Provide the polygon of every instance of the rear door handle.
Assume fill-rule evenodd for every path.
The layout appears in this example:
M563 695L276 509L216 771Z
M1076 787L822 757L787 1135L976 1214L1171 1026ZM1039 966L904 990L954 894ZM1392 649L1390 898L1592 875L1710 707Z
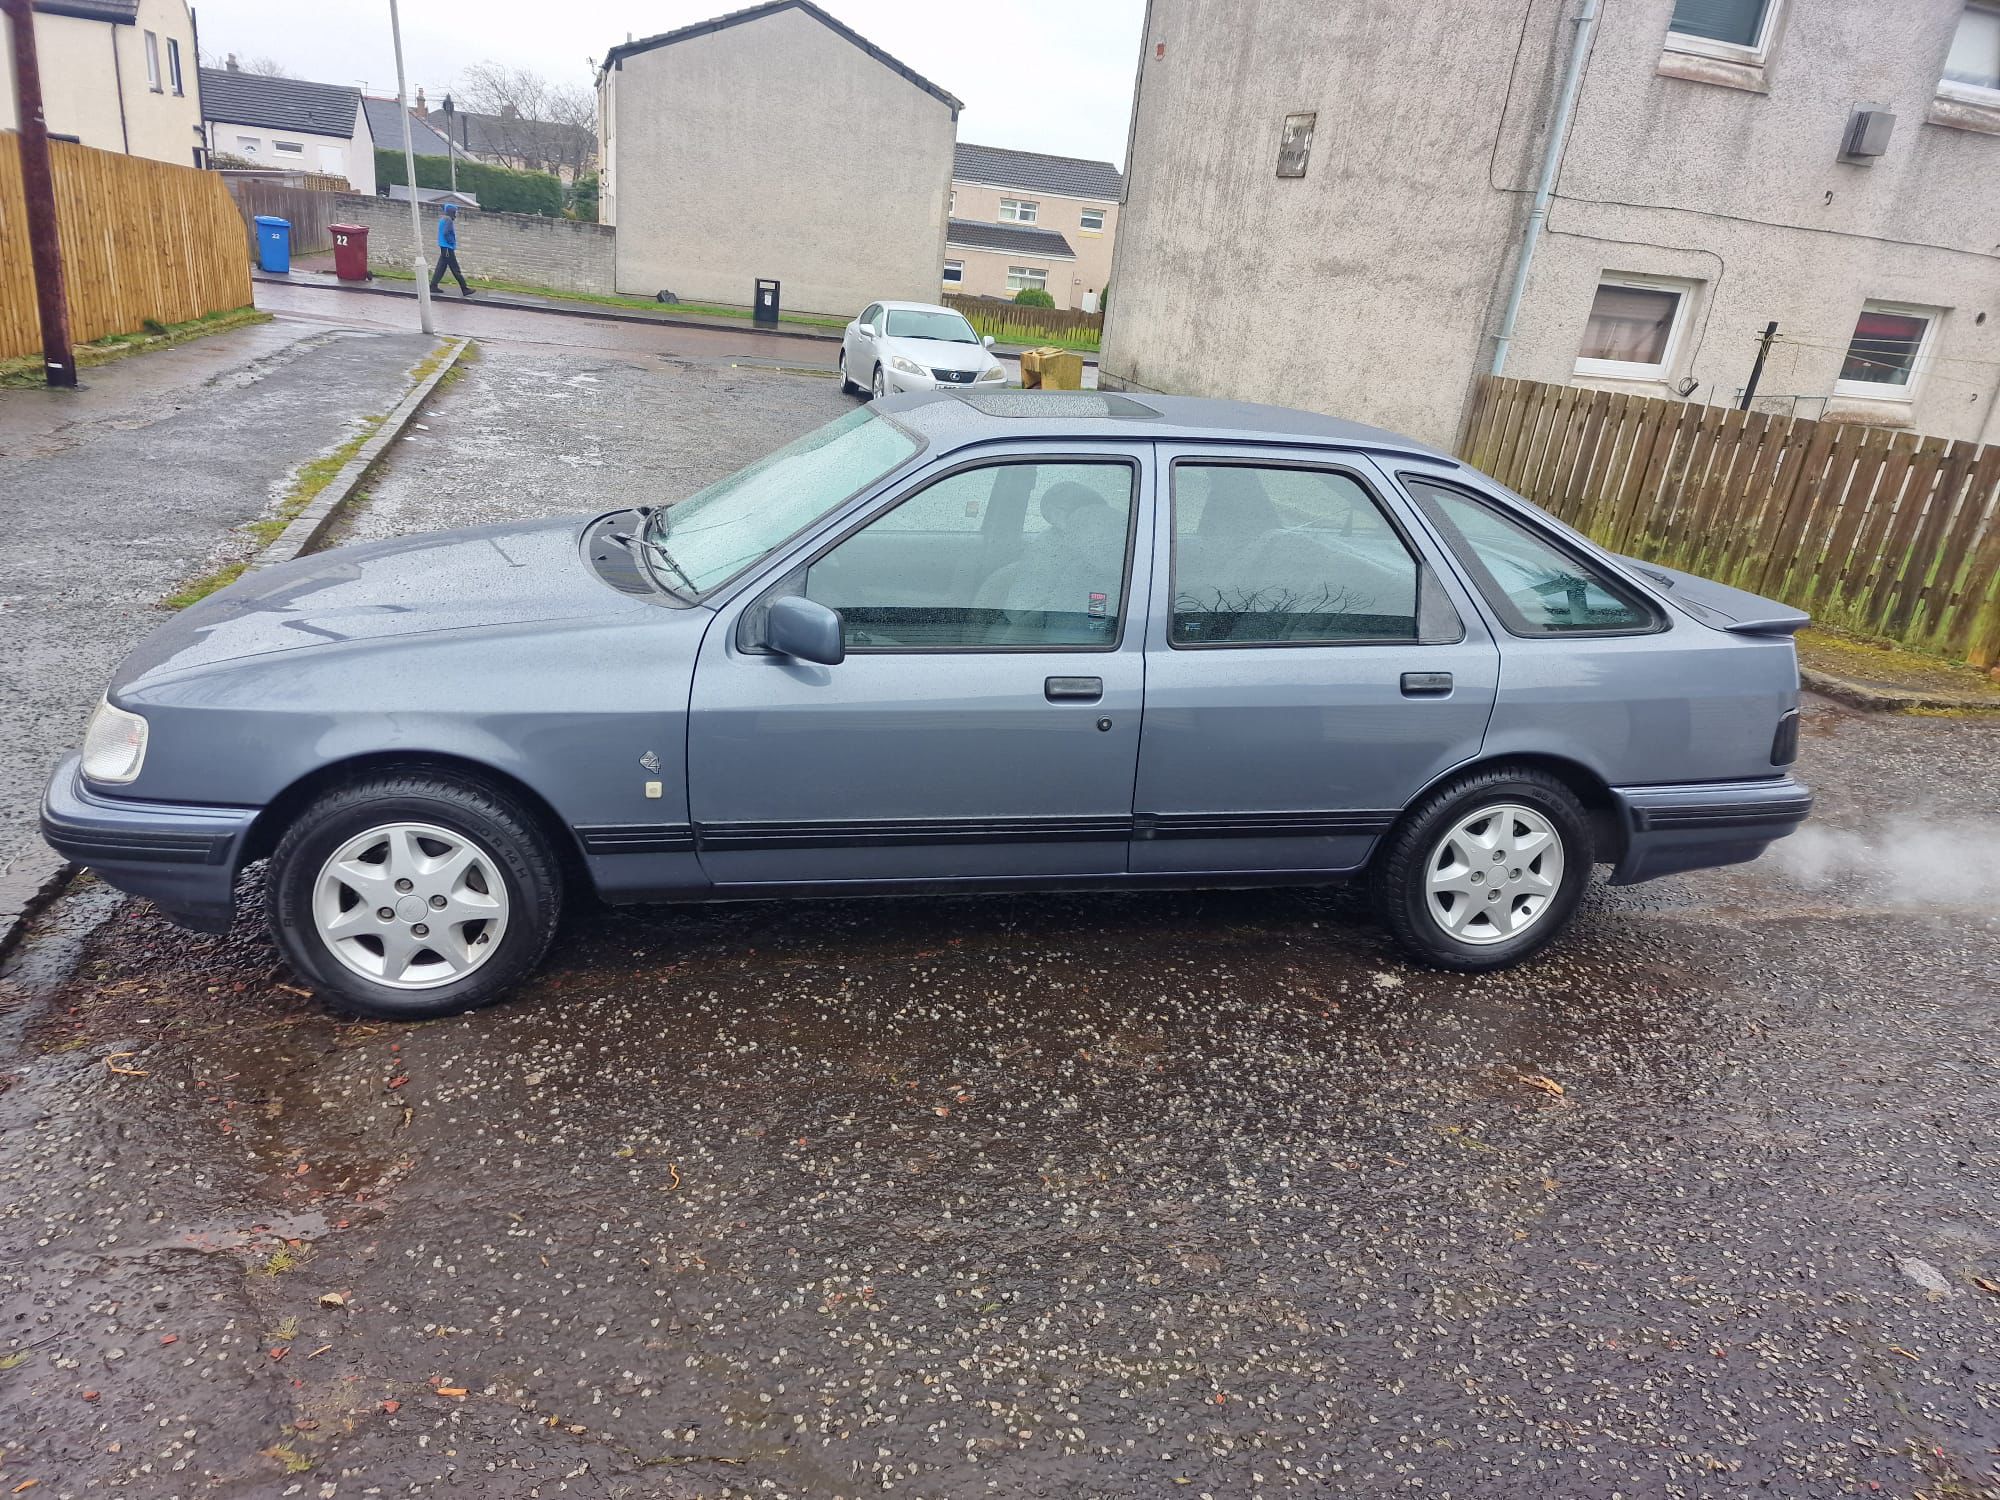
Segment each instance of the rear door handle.
M1073 677L1053 676L1045 679L1045 696L1049 702L1098 702L1103 693L1102 679L1098 677Z
M1401 691L1404 696L1443 696L1451 693L1453 686L1453 675L1448 672L1404 672L1401 677Z

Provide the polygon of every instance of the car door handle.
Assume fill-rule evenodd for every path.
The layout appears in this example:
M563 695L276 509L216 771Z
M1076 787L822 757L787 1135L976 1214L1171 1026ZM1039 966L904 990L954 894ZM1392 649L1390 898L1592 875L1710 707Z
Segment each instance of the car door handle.
M1045 696L1049 702L1098 702L1103 694L1102 678L1097 677L1077 677L1053 676L1045 679Z
M1451 693L1453 686L1453 675L1448 672L1406 672L1401 675L1401 691L1404 696L1443 696Z

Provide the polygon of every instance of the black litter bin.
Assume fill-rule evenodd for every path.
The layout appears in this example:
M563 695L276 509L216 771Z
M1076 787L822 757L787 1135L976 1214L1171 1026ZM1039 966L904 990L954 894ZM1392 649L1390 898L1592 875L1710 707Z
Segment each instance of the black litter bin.
M758 279L755 283L756 288L753 315L754 323L766 325L775 325L779 322L780 306L780 283L775 280Z

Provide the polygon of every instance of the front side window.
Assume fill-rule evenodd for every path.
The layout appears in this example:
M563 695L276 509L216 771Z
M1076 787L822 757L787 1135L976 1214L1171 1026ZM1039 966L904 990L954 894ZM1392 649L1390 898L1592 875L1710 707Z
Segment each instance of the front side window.
M920 450L918 441L890 421L863 407L801 438L674 505L656 508L645 523L643 557L661 583L679 594L703 594L769 554L783 541L892 471Z
M1676 0L1669 30L1668 45L1677 49L1731 55L1761 54L1766 45L1779 0Z
M169 38L167 45L168 76L172 92L177 96L184 96L184 87L180 47L177 39Z
M931 484L831 549L808 568L804 594L842 613L849 650L974 649L1110 649L1119 639L1135 487L1133 465L1122 462L1003 463L964 470Z
M1009 266L1007 276L1007 290L1018 291L1027 289L1046 290L1047 274L1046 268Z
M1179 646L1418 640L1418 565L1366 489L1347 474L1322 470L1182 462L1173 467L1173 603L1169 640Z
M1596 289L1575 366L1577 373L1636 379L1665 379L1670 367L1677 335L1689 298L1685 285L1607 277Z
M149 88L155 92L162 92L159 46L157 34L151 31L146 31L143 36L144 54Z
M2000 5L1967 4L1959 18L1943 72L1940 88L1941 92L1982 102L2000 104Z
M1907 399L1912 395L1936 318L1935 310L1866 302L1854 328L1836 385L1836 394Z
M999 218L1001 222L1012 222L1032 225L1038 221L1038 203L1033 201L1004 198L1000 200Z
M1080 213L1080 229L1086 232L1101 232L1104 227L1106 210L1099 208L1085 208Z
M943 281L948 284L958 284L963 282L963 262L949 260L944 263L943 276Z
M1543 636L1649 632L1660 627L1660 617L1629 588L1493 505L1455 489L1405 476L1406 487L1425 509L1510 633L1520 636Z

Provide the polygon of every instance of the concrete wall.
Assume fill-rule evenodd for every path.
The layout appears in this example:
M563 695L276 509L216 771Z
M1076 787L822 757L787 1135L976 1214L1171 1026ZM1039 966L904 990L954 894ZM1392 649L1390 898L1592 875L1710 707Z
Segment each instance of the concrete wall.
M121 25L37 12L35 31L46 121L51 134L76 137L90 147L193 166L199 123L195 30L185 0L141 0L136 25ZM18 118L11 63L0 62L0 128L18 128ZM156 39L160 77L158 92L149 87L144 34L151 31ZM175 94L169 63L169 41L179 43L182 89ZM4 46L7 23L0 20L0 59L11 55Z
M1444 445L1454 441L1472 378L1486 369L1570 32L1559 0L1532 0L1525 10L1424 0L1389 8L1351 0L1260 0L1253 18L1230 0L1152 0L1103 361L1104 375L1135 386L1272 400L1374 421ZM1961 0L1788 0L1762 68L1706 64L1665 49L1672 0L1624 0L1603 8L1548 228L1536 258L1507 374L1547 381L1574 381L1578 345L1602 273L1652 273L1695 283L1688 324L1666 381L1579 381L1660 396L1693 379L1695 400L1733 402L1747 378L1763 323L1775 317L1785 340L1766 369L1758 404L1807 416L1831 414L1952 436L2000 438L1991 414L2000 384L2000 315L2000 280L1989 251L2000 239L2000 113L1938 105L1934 92ZM1915 402L1835 401L1832 387L1864 298L1946 308ZM1888 155L1865 167L1836 161L1850 111L1859 103L1888 107L1898 118ZM1281 180L1274 170L1285 115L1318 112L1308 175Z
M1051 270L1049 289L1060 307L1079 307L1086 292L1102 293L1111 273L1119 210L1116 201L1070 198L1027 189L987 185L956 178L952 185L955 205L952 218L998 223L1001 197L1030 200L1038 205L1037 227L1062 233L1076 256L1074 262L1013 259L1012 264L1043 264ZM1081 211L1087 207L1105 210L1104 227L1100 232L1081 229ZM1005 266L1003 262L995 294L1004 293ZM966 290L984 294L988 288L967 286ZM956 249L948 251L948 258L960 258ZM967 256L967 273L972 273L971 258ZM1058 287L1058 266L1063 287Z
M614 292L617 232L603 225L531 215L460 210L458 217L459 262L466 275L488 277L561 291L607 294ZM412 259L409 205L404 201L346 194L336 195L335 220L369 227L371 263L408 267ZM437 211L426 206L421 212L422 242L427 265L435 262Z
M618 289L645 295L667 287L684 299L744 304L753 300L755 278L778 278L785 308L852 315L876 298L936 300L956 131L952 108L798 9L790 9L627 57L604 93L606 194L604 216L618 226Z

